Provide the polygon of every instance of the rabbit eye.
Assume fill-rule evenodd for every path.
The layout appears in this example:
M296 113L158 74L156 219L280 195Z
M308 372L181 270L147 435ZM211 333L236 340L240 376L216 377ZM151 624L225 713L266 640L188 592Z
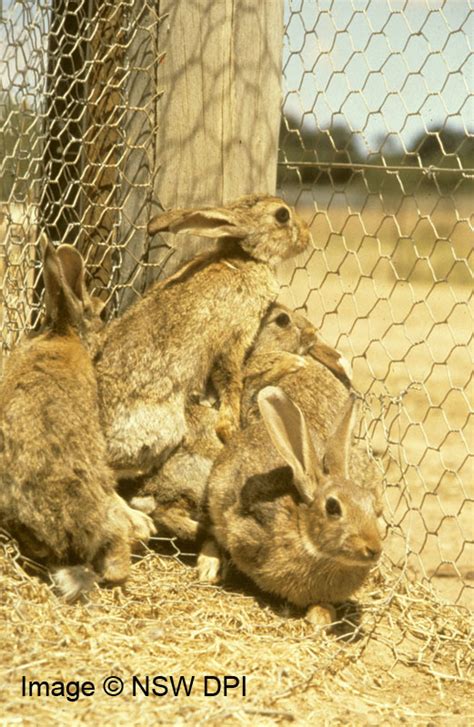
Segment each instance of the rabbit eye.
M342 517L342 512L341 505L337 499L333 497L329 497L326 501L326 512L329 516L336 517Z
M288 326L290 323L290 319L289 315L285 313L281 313L276 317L275 322L278 326L283 328Z
M287 222L290 218L290 214L289 210L285 207L280 207L275 213L275 218L276 218L278 222L283 223Z

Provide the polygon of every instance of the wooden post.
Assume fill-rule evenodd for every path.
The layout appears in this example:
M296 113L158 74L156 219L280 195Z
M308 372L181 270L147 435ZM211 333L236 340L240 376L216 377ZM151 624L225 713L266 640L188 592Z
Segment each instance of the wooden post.
M46 82L47 124L47 141L44 153L44 183L40 203L42 223L50 239L56 242L74 243L77 238L80 224L80 196L81 144L83 129L83 114L86 93L85 62L87 55L86 29L88 20L85 3L80 0L53 0L51 10L51 21L48 34L48 65Z
M53 239L76 243L85 255L95 288L112 287L118 291L113 308L126 309L155 277L171 274L181 262L206 247L205 239L186 240L185 247L172 236L150 239L146 232L147 220L161 208L220 203L250 192L273 192L275 188L280 113L283 28L283 0L164 0L155 6L134 0L125 3L107 4L94 0L82 4L80 20L70 13L65 0L55 0L50 44L51 134L47 173L49 178L43 204L43 215L49 226L57 225ZM62 150L53 148L69 108L76 110L66 129L76 145L74 159L66 160ZM69 39L79 36L78 52L75 56ZM74 31L64 36L62 23L69 23ZM63 189L72 200L66 207ZM69 101L74 90L74 105Z
M153 193L148 206L144 208L144 195L131 192L128 198L128 208L135 197L141 217L150 217L162 208L200 204L218 204L250 192L272 193L275 189L280 118L283 29L283 0L161 0L159 10L162 20L157 27L157 52L166 54L155 67L156 77L143 73L134 88L135 98L150 99L154 95L154 118L156 126L152 172ZM146 260L150 265L139 284L134 270L134 289L143 289L154 277L172 273L181 262L211 244L203 239L187 240L183 247L181 238L162 236L174 250L163 244L163 238L149 240L145 232L134 235L127 249L129 260ZM128 157L126 179L136 179L143 175L143 151L138 150L135 157ZM135 295L125 288L121 308L126 307ZM142 53L149 53L142 37ZM121 273L130 274L126 266ZM159 98L157 92L163 90L163 96Z
M166 0L160 4L162 12L170 12L165 61L159 67L158 80L165 93L159 108L159 126L156 138L156 159L160 165L160 173L156 176L155 196L164 208L205 203L217 204L247 193L258 192L270 193L275 191L280 120L283 32L283 0L193 0ZM204 243L201 239L177 254L172 260L173 267Z
M125 115L122 89L124 85L126 32L125 27L125 8L123 3L104 3L99 0L90 0L89 5L90 22L89 29L87 91L84 128L82 142L82 162L83 170L81 174L82 210L81 229L77 244L80 251L84 254L92 280L92 285L100 288L106 287L111 276L113 251L118 224L117 199L119 195L120 179L119 167L122 150L121 126Z
M120 84L124 76L123 60L124 52L123 6L120 2L116 6L96 0L53 0L49 33L47 89L48 115L48 134L44 157L45 180L41 202L42 222L49 238L54 241L74 244L85 255L93 285L106 288L111 272L111 253L114 231L117 227L116 192L119 176L118 166L122 107L120 92ZM41 293L42 279L37 284L37 293Z

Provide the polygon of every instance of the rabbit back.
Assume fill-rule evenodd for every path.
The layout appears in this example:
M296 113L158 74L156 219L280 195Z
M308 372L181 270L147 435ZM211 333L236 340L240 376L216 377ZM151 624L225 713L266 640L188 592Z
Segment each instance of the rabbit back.
M96 413L97 395L93 368L87 352L78 337L57 338L46 332L26 343L10 356L0 390L2 448L0 454L0 511L6 523L21 524L59 560L66 559L72 552L76 558L88 560L98 547L97 539L105 518L106 492L113 493L114 480L105 460L105 444Z
M163 460L162 453L175 447L187 432L184 410L185 402L191 390L202 390L217 356L237 345L248 349L255 337L261 317L278 292L271 270L264 264L248 260L244 262L238 257L213 262L186 279L167 286L159 283L140 301L106 329L96 361L102 417L112 465L117 469L140 467L144 469Z

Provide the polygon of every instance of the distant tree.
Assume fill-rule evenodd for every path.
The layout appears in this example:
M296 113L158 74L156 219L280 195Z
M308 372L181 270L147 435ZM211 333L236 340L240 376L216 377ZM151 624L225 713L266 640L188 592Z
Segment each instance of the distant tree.
M279 147L279 167L279 183L298 183L300 179L304 184L321 184L333 182L343 183L349 180L352 174L350 166L361 159L354 134L343 117L336 119L329 129L320 130L305 123L304 117L298 119L295 115L283 115L281 121ZM334 164L348 164L350 168L330 167Z
M38 139L40 131L40 122L34 111L25 102L17 103L8 92L1 92L0 97L0 201L8 201L14 189L15 201L22 202L26 200L30 192L30 182L32 167L35 163L39 163L40 151L35 155L35 151L38 147Z
M426 133L422 132L410 141L410 152L417 156L424 166L457 166L457 162L453 157L460 160L462 168L470 168L474 160L474 140L472 136L466 136L462 129L453 125L447 125L443 127L432 127Z
M401 171L397 177L392 177L393 187L399 189L398 177L401 181L404 193L414 193L420 186L420 176L424 170L429 172L430 167L438 168L467 169L474 167L474 144L473 137L465 134L464 130L451 124L444 126L437 126L415 134L404 146L399 136L394 134L378 138L375 145L378 151L370 155L368 162L375 165L381 162L388 166L405 167L420 167L420 172L411 170L406 172ZM437 174L423 174L423 185L436 186L437 192L449 193L461 183L469 183L459 172L441 172ZM373 185L380 182L380 174L371 171L365 175Z

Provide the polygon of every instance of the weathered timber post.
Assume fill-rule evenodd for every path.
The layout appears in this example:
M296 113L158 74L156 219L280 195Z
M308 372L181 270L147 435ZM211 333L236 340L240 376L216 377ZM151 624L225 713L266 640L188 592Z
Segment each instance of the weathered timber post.
M107 286L111 269L111 249L117 222L116 191L119 177L120 127L122 108L120 86L124 76L124 9L122 3L115 5L97 0L53 0L48 40L47 109L47 140L44 152L44 184L40 206L43 225L50 239L56 242L67 242L77 246L85 256L94 285ZM37 285L40 293L42 285L41 279Z
M202 203L217 204L249 192L273 192L275 188L280 117L283 28L283 0L161 0L159 10L162 21L157 28L157 52L166 54L160 63L156 62L155 111L156 127L154 148L153 199L148 209L143 208L143 193L131 191L128 197L129 208L135 198L142 216L153 216L161 207L184 206ZM204 239L187 240L183 247L181 238L166 240L174 249L174 253L159 240L151 240L135 234L128 249L130 261L145 260L153 264L142 278L142 289L152 276L169 274L185 259L206 246ZM129 158L126 177L133 179L143 173L143 152ZM150 77L143 73L134 89L135 96L151 98ZM133 291L125 289L121 307L125 307L134 297ZM131 271L124 266L121 277L124 282ZM142 45L142 53L148 53L146 45Z
M158 209L204 203L217 204L248 192L273 192L275 188L280 110L281 63L283 36L283 0L162 0L155 4L126 0L111 4L93 0L81 6L81 16L73 14L65 0L54 0L49 53L50 139L46 155L46 187L43 199L43 218L55 241L71 241L85 254L94 289L110 288L116 291L110 313L126 309L155 277L172 273L181 262L212 243L199 238L183 241L169 236L150 239L146 232L147 221ZM65 150L74 148L74 158L68 158Z
M86 4L80 0L53 0L51 10L51 21L48 34L48 59L46 80L47 140L44 151L44 181L40 203L42 223L49 238L54 241L74 243L77 238L80 221L80 177L83 122L86 87L87 30L88 20Z

